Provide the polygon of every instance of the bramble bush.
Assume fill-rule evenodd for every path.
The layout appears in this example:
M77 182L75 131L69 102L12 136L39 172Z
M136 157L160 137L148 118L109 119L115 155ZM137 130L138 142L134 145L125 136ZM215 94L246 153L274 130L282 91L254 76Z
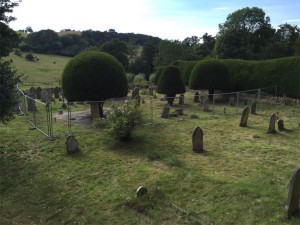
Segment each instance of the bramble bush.
M102 118L96 119L94 121L96 128L104 128L108 130L108 131L116 140L121 141L128 141L131 137L132 131L136 125L140 124L142 121L142 113L141 109L137 106L130 105L126 102L123 106L119 107L115 106L117 105L112 105L111 110L107 116L106 119Z

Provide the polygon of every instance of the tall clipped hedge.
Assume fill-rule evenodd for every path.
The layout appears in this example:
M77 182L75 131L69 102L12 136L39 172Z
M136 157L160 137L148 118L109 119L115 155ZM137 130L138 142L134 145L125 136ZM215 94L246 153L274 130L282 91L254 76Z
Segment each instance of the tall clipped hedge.
M176 66L179 68L180 74L184 83L184 84L188 86L190 77L193 69L194 67L198 62L199 61L190 61L176 60L178 61L174 61L171 65Z
M157 86L157 92L159 93L166 94L167 100L170 105L173 105L173 101L176 94L180 94L185 93L185 87L181 78L180 73L178 67L172 66L166 66L163 70L163 71L159 78Z
M159 77L160 77L165 67L166 66L162 66L158 67L155 74L154 83L156 86L158 83Z
M128 92L128 84L125 72L123 66L112 56L110 54L98 51L86 51L78 55L71 59L64 69L62 76L62 86L64 95L68 101L102 101L109 98L126 96Z
M270 86L277 85L277 95L281 96L285 94L289 97L296 98L300 98L300 57L286 57L277 59L261 61L251 61L227 59L221 60L226 64L229 69L230 73L230 77L231 89L234 91L261 88Z
M227 90L230 88L229 71L227 67L224 63L219 60L215 59L210 59L206 60L200 61L194 66L189 82L189 87L192 89L197 89L195 90L204 89L208 89L211 94L215 91L213 90Z

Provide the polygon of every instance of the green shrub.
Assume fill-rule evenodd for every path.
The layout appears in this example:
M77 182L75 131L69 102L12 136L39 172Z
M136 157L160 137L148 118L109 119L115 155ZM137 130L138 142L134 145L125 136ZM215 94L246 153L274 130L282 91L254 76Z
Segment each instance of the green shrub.
M134 78L134 74L130 73L128 73L126 74L128 83L133 83Z
M189 61L177 60L172 63L172 65L177 66L179 68L180 74L185 85L187 85L189 84L189 80L194 66L199 62L197 61Z
M30 53L29 53L25 55L25 59L29 61L34 61L35 57Z
M159 78L161 75L165 67L166 66L161 66L157 68L155 75L154 84L157 85L158 83Z
M185 87L181 78L180 73L178 67L172 66L166 66L163 70L163 71L159 78L157 86L157 92L159 93L166 94L167 100L170 105L173 105L173 101L176 95L176 94L180 94L185 93Z
M210 94L213 94L214 90L229 90L230 86L230 80L229 71L226 65L222 61L214 59L210 59L206 60L200 61L194 66L189 82L189 87L192 89L197 89L195 90L204 89L208 89Z
M120 107L118 107L115 105L112 106L112 110L108 114L106 119L95 119L94 122L96 127L99 128L106 128L109 132L116 140L121 141L127 141L131 138L132 131L136 125L140 124L142 120L142 112L140 108L136 106L132 106L127 103Z
M140 73L134 76L134 81L132 82L136 85L141 85L145 83L146 82L145 75Z
M149 77L149 81L153 84L155 84L155 74L151 74Z

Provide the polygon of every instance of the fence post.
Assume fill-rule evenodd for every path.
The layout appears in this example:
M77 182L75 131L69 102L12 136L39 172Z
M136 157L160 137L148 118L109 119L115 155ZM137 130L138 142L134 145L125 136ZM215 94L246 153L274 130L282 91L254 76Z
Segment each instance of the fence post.
M236 115L238 113L238 109L239 99L239 92L237 92L237 96L236 107Z

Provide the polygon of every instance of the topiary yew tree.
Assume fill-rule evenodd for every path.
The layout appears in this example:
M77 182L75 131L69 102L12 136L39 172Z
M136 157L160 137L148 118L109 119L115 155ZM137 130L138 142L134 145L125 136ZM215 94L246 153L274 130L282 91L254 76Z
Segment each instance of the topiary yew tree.
M97 103L91 103L92 115L93 119L98 116L103 117L103 104L106 99L127 96L128 90L128 84L125 72L123 67L118 60L111 55L110 54L98 51L87 51L79 54L70 60L64 69L62 76L62 87L65 98L70 102L75 101L97 101Z
M172 66L166 66L163 70L161 76L160 74L157 86L157 92L159 93L166 94L167 99L168 103L172 106L176 94L180 94L185 93L185 87L182 80L178 67Z
M210 94L213 94L215 89L216 90L220 90L224 91L229 89L230 87L230 80L229 71L226 65L222 62L216 59L210 59L208 60L204 60L199 62L194 66L189 82L189 87L192 89L197 89L195 90L204 89L208 89ZM211 95L210 100L213 96Z
M165 68L165 66L161 66L157 68L154 79L154 84L157 85L158 83L159 78L162 73L164 68Z

